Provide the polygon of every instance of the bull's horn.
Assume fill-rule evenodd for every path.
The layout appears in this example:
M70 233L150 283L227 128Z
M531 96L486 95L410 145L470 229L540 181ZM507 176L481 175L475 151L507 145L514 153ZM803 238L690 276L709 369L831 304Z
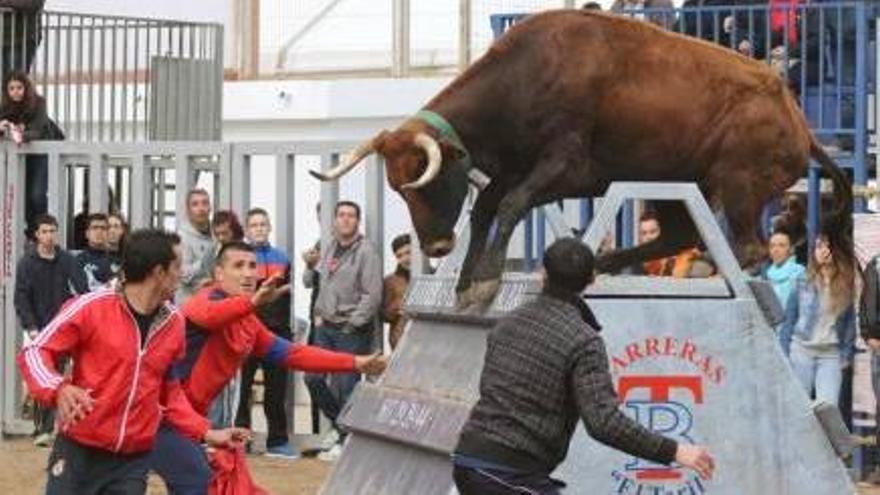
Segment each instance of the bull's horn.
M436 141L431 137L424 133L420 133L415 136L414 141L416 145L424 150L428 158L428 164L425 171L419 179L414 182L408 183L402 186L401 189L418 189L426 185L436 178L441 169L442 163L442 156L441 151Z
M350 153L349 159L333 168L324 172L311 170L309 172L312 176L322 181L333 181L338 179L342 176L349 172L365 158L376 151L372 139L362 143Z

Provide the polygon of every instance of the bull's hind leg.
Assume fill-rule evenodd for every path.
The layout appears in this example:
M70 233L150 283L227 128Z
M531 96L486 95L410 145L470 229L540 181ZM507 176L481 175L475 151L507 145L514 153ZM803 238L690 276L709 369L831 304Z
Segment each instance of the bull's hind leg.
M766 249L759 234L760 217L763 208L773 196L773 192L766 187L756 187L753 178L742 177L746 174L731 174L730 178L720 185L719 198L723 207L726 218L728 222L733 243L731 247L741 267L747 271L755 270L766 259Z

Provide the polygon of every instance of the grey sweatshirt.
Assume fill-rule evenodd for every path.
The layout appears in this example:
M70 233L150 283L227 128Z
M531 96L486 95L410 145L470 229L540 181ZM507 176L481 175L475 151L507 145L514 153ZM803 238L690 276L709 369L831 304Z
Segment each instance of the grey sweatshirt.
M179 305L194 294L202 280L210 275L203 272L204 267L202 263L203 257L214 255L214 242L210 233L202 233L193 226L188 219L183 219L177 232L181 236L182 260L182 270L179 289L176 295L176 301Z
M314 284L314 274L316 270L320 274L319 284L320 288L315 305L315 316L337 326L361 327L371 323L378 313L382 298L383 282L380 259L371 242L359 235L351 246L342 251L336 238L330 242L314 270L306 268L302 276L305 287L312 288ZM339 258L334 257L338 252Z

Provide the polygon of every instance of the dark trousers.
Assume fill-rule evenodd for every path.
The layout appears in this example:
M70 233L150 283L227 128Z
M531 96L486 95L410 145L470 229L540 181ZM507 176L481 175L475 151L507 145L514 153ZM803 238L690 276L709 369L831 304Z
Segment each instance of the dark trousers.
M34 423L35 427L34 434L36 436L43 434L50 434L54 431L55 413L54 408L42 406L34 401Z
M317 404L323 414L335 424L341 411L362 376L357 373L337 373L330 376L323 373L306 373L305 382L309 390L312 401ZM360 328L352 332L343 332L338 328L324 325L317 328L315 332L314 345L328 350L358 354L368 354L372 347L372 325Z
M28 229L35 229L33 222L37 215L48 213L48 157L45 155L28 155L25 159L25 193L26 197L25 210L26 225Z
M524 473L518 473L489 469L477 469L455 466L453 472L453 478L457 489L460 495L504 495L523 494L546 495L560 495L565 484L544 474Z
M160 426L154 447L150 457L149 467L163 479L171 495L201 495L207 493L212 472L203 448L165 423Z
M285 411L285 405L288 374L288 369L269 364L259 359L250 357L242 369L240 401L235 421L236 426L247 428L251 428L251 391L256 371L260 366L263 370L264 388L263 409L267 419L268 427L268 433L266 443L267 448L283 445L288 442L287 427L287 419Z
M81 445L59 434L48 460L48 480L46 488L46 495L143 495L146 491L149 462L148 453L131 455L115 454L110 452Z

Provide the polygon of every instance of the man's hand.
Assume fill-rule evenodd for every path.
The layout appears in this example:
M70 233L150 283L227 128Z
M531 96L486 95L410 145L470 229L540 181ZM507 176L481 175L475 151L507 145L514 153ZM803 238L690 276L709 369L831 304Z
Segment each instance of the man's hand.
M302 258L308 269L312 269L316 266L320 259L320 250L313 248L303 251Z
M264 280L259 289L253 295L251 299L252 304L256 307L271 303L289 292L291 287L290 284L281 285L283 278L280 274L275 274Z
M212 447L229 448L234 447L243 443L250 439L251 435L249 430L242 428L225 428L227 429L215 430L213 429L206 432L203 439L208 445Z
M869 348L873 351L880 351L880 339L872 338L868 338L866 342Z
M57 408L60 422L63 427L71 426L84 418L93 410L95 401L91 396L89 391L70 384L64 384L57 392Z
M675 457L675 461L683 466L692 469L698 473L700 477L707 480L711 479L715 468L715 462L707 448L700 446L679 443Z
M388 358L377 352L371 355L355 356L355 369L360 373L371 375L377 375L382 373L387 366Z

